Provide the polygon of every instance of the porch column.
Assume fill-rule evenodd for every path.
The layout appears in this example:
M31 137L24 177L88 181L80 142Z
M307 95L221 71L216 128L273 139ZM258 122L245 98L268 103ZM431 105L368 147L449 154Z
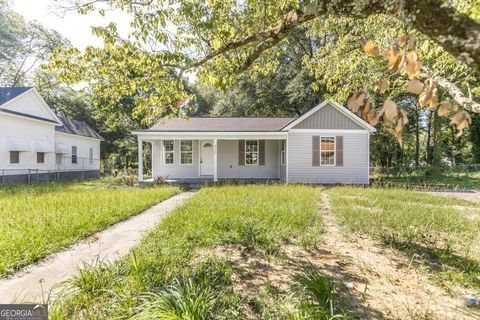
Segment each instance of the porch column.
M285 178L287 184L289 181L289 160L288 162L289 156L289 152L288 139L288 135L287 138L285 141L285 173L286 175Z
M139 137L138 138L138 182L142 182L143 180L143 139Z
M214 182L216 182L218 181L217 176L217 139L213 139L214 153Z

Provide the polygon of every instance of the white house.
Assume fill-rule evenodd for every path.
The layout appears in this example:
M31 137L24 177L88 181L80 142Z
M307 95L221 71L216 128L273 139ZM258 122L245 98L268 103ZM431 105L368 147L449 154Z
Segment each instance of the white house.
M42 180L83 178L99 176L100 164L100 141L104 139L84 122L68 119L55 114L49 107L35 88L26 87L0 88L0 183L23 182Z
M152 178L161 177L179 181L191 181L241 179L272 179L293 182L330 184L335 183L369 184L369 146L370 134L376 131L372 126L346 108L333 101L325 101L300 117L294 118L214 118L165 119L146 130L137 130L132 133L138 136L139 180L143 178L142 143L147 142L152 144Z

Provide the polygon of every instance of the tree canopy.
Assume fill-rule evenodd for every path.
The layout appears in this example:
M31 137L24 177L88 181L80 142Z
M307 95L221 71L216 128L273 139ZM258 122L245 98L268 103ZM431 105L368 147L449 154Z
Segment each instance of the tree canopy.
M114 23L102 28L93 28L95 34L104 38L105 44L102 48L87 47L84 54L75 49L56 52L48 68L57 72L59 79L69 82L87 81L95 90L115 102L126 96L134 97L134 115L148 124L158 117L178 113L179 101L189 94L182 79L187 71L196 74L201 83L226 88L237 80L248 68L248 76L252 79L271 75L284 58L285 46L290 34L300 27L308 29L314 43L311 57L306 53L303 63L316 79L311 88L316 89L318 81L333 91L336 98L344 101L354 86L371 86L371 75L383 69L371 61L364 66L359 50L367 39L379 39L384 45L401 33L414 33L421 41L421 54L431 73L446 80L445 86L450 85L451 96L465 104L477 106L473 97L466 94L464 81L460 88L445 76L445 66L459 77L468 78L477 73L480 54L480 27L478 20L480 10L476 0L452 1L448 4L440 0L337 1L317 0L301 2L291 0L277 1L217 1L110 0L74 1L69 8L87 14L94 9L103 12L104 8L95 5L103 2L127 12L133 16L132 31L128 38L121 38ZM343 77L347 71L349 76Z

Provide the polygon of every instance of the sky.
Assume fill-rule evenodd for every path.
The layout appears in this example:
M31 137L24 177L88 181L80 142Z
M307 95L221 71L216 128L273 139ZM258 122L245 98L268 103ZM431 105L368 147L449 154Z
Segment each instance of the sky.
M97 13L90 13L87 15L80 15L74 11L69 11L63 17L55 7L58 6L58 1L50 0L11 0L12 9L23 16L28 21L36 20L46 27L57 31L66 38L71 41L72 45L82 50L89 45L98 46L102 43L101 39L91 34L91 26L105 26L112 21L116 23L120 35L124 37L128 35L130 21L130 17L126 14L118 10L114 11L106 11L104 18Z

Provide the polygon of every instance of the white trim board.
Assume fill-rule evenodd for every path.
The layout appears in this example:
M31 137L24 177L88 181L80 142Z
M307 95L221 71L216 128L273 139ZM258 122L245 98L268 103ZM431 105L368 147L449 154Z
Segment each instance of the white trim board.
M23 97L24 95L33 93L34 97L34 99L38 101L41 108L49 114L52 118L51 120L58 122L59 123L55 125L57 126L61 126L61 121L45 102L43 98L36 89L36 88L33 87L28 90L22 93L10 100L9 100L0 106L0 108L4 108L19 99Z
M307 118L327 105L331 105L340 112L342 113L353 121L361 126L371 133L376 132L376 129L365 121L357 116L352 112L346 108L334 101L326 100L321 103L293 121L281 130L284 131L289 131L298 124Z
M289 132L294 133L333 133L354 133L367 134L370 133L366 130L352 129L353 130L345 129L290 129Z
M139 136L146 140L168 139L201 140L217 139L221 140L281 140L286 139L288 132L241 132L243 133L235 132L226 132L228 133L220 132L149 132L147 131L143 132L133 131L132 134Z

